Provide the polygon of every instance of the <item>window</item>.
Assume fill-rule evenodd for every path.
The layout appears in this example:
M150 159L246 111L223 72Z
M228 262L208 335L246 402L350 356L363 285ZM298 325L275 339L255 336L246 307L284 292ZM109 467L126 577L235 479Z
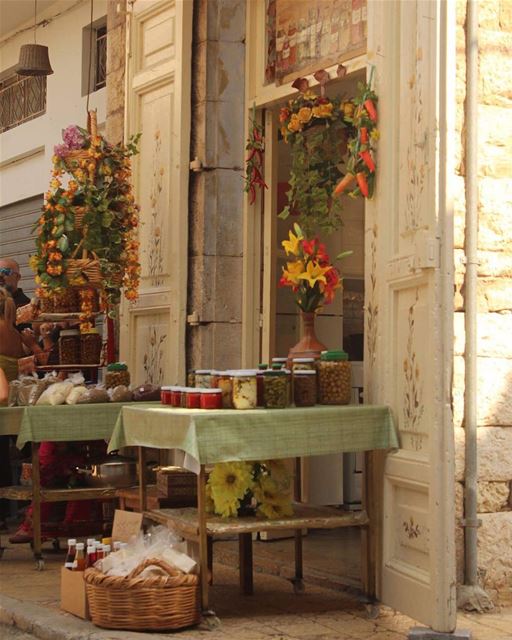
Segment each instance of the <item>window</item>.
M0 134L45 113L46 108L47 76L20 76L13 71L0 80Z
M107 34L106 17L104 16L89 26L83 28L82 33L82 96L100 90L106 86L107 64Z

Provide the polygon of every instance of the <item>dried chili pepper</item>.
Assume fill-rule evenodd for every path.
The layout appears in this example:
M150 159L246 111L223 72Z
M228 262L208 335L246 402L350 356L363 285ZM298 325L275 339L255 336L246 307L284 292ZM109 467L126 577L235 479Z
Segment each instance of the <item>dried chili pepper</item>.
M368 98L364 103L364 106L372 122L376 123L377 121L377 112L374 104L372 100Z
M366 127L362 127L360 130L360 140L361 144L367 144L368 142L368 131Z
M345 190L349 187L352 182L354 181L355 177L352 173L347 173L340 181L336 186L332 195L337 196L343 194Z
M356 175L356 179L360 190L362 195L366 198L368 197L369 193L369 189L365 174L362 172L358 172Z
M375 164L372 157L370 152L368 151L363 151L359 153L359 155L367 167L370 172L375 172Z

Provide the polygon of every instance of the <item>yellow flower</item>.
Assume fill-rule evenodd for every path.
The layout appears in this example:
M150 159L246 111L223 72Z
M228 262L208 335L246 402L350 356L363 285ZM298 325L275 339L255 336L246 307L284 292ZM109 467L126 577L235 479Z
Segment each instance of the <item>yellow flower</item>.
M270 474L270 476L274 481L282 492L288 493L291 487L291 474L283 460L269 460L264 463Z
M308 123L311 120L312 116L312 112L311 108L307 107L302 107L299 111L297 115L300 122L304 124Z
M347 101L349 102L346 102L342 103L341 108L345 116L350 118L354 115L355 106L353 102Z
M317 106L313 107L313 116L317 118L326 118L332 116L333 107L333 103L328 103L324 104L321 104Z
M264 475L259 478L259 479L254 488L253 493L257 502L262 504L281 505L286 504L289 500L289 496L280 491L278 485L270 476Z
M314 100L318 97L316 93L315 92L311 90L307 90L304 95L304 99L307 100Z
M301 123L297 114L292 114L288 126L288 130L292 132L296 132L302 129Z
M275 504L261 503L257 510L257 515L271 519L276 519L294 515L293 514L293 508L290 502L283 504Z
M299 243L301 238L297 234L297 237L290 229L289 234L289 240L283 240L281 243L286 252L286 256L291 254L297 256L299 252Z
M295 285L300 285L299 279L300 275L304 272L304 263L299 260L292 262L287 262L287 269L283 269L283 275L287 280Z
M244 462L230 462L216 464L210 475L208 482L211 488L211 493L215 506L215 511L224 517L235 515L239 505L239 501L243 498L247 491L252 488L253 479L252 474L252 465Z
M373 141L378 141L380 137L380 131L376 128L374 128L370 133L370 139Z
M321 267L317 262L310 260L307 265L306 271L298 276L299 279L305 280L309 283L310 287L314 287L315 283L318 282L326 283L325 273L331 269L331 266Z

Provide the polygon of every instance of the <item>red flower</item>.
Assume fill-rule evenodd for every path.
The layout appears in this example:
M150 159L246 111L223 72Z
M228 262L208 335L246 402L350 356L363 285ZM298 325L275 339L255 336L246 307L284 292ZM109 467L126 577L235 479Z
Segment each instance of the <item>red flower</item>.
M283 123L289 118L290 114L290 110L286 107L282 107L279 114L279 119L280 123Z
M321 243L319 243L317 253L317 259L319 262L321 266L326 266L330 261L330 259L327 253L326 246L325 244Z
M311 240L302 239L302 247L305 254L312 256L315 254L316 250L316 245L319 239L315 238Z
M292 284L286 277L282 276L279 281L278 285L281 287L290 286L292 286Z

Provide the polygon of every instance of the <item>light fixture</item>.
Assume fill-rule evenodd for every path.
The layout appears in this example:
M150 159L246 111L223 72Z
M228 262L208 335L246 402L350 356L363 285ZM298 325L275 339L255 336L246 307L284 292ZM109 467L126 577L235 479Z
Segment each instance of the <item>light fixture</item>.
M36 44L37 12L37 0L34 0L34 44L21 45L19 60L16 70L17 75L30 76L47 76L53 73L49 59L48 46L40 45Z

